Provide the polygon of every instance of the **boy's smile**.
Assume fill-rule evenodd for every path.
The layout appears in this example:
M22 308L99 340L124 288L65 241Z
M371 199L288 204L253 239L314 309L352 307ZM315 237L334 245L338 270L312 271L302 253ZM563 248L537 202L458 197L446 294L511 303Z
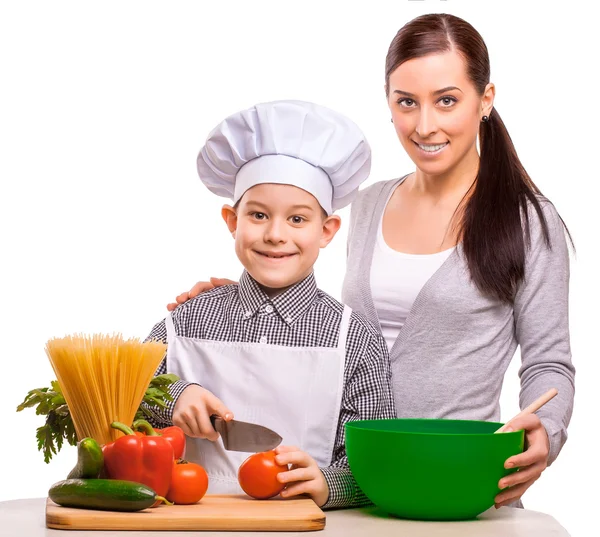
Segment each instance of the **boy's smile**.
M267 183L254 186L246 191L235 208L225 205L222 210L222 215L235 239L236 254L248 272L263 288L270 296L274 296L307 277L312 271L320 249L328 244L339 228L340 220L338 216L327 217L315 197L306 191L292 185Z
M276 252L268 251L256 251L256 253L263 257L267 259L278 260L286 259L294 255L298 255L295 253Z

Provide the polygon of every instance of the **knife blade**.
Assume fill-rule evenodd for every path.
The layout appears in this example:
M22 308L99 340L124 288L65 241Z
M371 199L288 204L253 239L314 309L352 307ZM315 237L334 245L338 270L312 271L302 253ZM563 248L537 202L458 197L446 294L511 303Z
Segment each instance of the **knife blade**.
M267 427L251 423L235 420L226 421L216 415L212 415L210 418L212 424L215 429L221 436L225 449L230 451L251 452L259 452L271 450L278 446L282 440L281 436Z

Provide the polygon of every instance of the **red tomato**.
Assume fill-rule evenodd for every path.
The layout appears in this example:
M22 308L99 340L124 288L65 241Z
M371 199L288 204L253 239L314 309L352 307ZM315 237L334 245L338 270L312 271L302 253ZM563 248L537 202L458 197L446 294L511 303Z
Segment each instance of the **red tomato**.
M198 502L206 493L208 486L208 476L204 468L197 464L186 461L182 459L177 459L173 466L171 484L168 492L166 496L168 500L176 504L192 504Z
M238 472L238 480L245 493L256 499L267 499L279 494L286 484L277 481L277 475L282 472L288 471L288 466L279 464L275 461L276 451L268 451L253 454L246 459L241 465Z

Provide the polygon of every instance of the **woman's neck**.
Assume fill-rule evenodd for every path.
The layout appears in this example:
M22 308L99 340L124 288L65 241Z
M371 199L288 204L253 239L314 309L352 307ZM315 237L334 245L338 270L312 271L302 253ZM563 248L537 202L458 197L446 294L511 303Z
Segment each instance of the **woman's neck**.
M454 167L439 175L434 175L428 174L417 168L412 184L412 188L415 194L428 197L435 202L458 196L462 197L471 187L477 176L479 165L479 157L476 151L473 151L474 154L470 154L466 157Z

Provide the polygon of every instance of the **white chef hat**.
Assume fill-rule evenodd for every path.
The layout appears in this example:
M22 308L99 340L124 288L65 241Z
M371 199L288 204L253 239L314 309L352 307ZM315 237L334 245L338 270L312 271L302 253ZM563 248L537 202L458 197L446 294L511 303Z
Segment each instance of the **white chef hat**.
M339 113L313 103L293 100L285 100L259 104L249 109L238 112L228 117L212 130L198 156L197 165L199 175L204 184L215 194L230 198L236 203L248 189L258 184L267 183L287 184L299 187L314 195L328 215L350 203L354 197L361 183L366 180L370 172L371 160L371 150L364 135L355 123Z

